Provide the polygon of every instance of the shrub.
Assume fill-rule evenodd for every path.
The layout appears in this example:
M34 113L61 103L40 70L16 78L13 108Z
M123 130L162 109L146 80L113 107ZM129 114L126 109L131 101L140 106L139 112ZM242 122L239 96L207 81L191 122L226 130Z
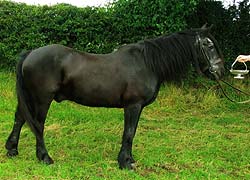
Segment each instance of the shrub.
M190 1L182 0L177 1L173 0L157 0L153 1L149 0L118 0L106 7L92 7L80 8L67 4L61 4L53 6L29 6L25 4L12 2L4 0L0 0L0 67L14 68L16 56L23 50L28 50L37 48L46 45L56 43L62 44L79 50L97 53L106 53L110 52L119 45L131 43L147 38L158 36L188 28L195 28L200 27L205 23L214 24L215 28L213 33L218 41L225 56L230 62L239 54L245 54L249 53L250 45L250 28L249 23L250 15L249 13L250 9L249 0L243 0L238 7L234 5L225 10L221 2L217 1L191 0Z

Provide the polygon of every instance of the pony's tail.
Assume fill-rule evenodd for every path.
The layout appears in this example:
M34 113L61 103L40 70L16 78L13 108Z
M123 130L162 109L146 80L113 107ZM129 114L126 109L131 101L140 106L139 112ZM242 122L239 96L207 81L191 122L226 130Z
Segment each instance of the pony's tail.
M27 122L31 129L35 134L39 133L41 130L40 125L35 119L35 111L36 113L35 106L36 108L35 103L32 99L32 95L29 92L25 85L23 74L23 63L28 55L29 55L31 51L27 51L20 54L20 58L16 69L16 89L18 104L18 110L22 117Z

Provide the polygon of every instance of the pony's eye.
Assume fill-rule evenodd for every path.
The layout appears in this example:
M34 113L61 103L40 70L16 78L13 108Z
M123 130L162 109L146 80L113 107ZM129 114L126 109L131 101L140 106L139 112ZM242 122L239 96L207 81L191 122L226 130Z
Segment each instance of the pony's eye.
M210 49L214 47L213 43L209 43L211 44L208 44L208 46Z

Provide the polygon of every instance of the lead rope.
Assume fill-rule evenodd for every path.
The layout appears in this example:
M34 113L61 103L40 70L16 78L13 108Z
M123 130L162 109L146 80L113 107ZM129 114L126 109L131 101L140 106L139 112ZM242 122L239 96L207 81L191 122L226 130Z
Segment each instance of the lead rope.
M216 80L219 85L219 86L221 89L225 97L230 101L234 103L241 104L243 104L250 103L250 99L245 101L237 101L230 98L226 93L221 84L221 82L222 82L231 87L239 92L244 94L250 97L250 94L243 91L233 86L227 82L222 80Z

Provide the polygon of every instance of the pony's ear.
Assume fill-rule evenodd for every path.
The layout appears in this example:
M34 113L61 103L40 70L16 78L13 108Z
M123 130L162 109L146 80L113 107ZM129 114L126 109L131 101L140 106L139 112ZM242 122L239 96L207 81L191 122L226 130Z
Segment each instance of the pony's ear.
M207 23L205 24L201 27L202 32L206 34L211 32L211 29L215 26L213 24L208 27L207 28Z
M210 31L211 31L211 29L215 26L213 24L207 29Z
M203 29L207 29L207 23L206 23L200 28Z

